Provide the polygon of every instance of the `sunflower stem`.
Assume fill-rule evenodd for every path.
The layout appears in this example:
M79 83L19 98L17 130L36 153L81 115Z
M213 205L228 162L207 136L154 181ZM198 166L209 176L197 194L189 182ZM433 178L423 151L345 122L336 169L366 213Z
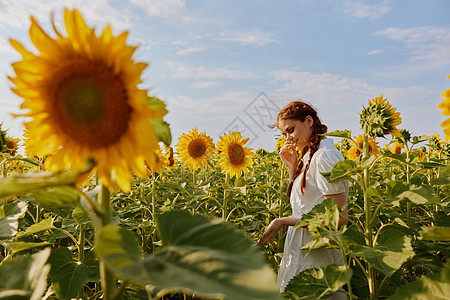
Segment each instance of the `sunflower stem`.
M229 183L229 175L227 174L225 174L225 181L224 192L224 196L222 208L222 218L225 222L226 221L227 215L227 202L229 195L229 187L228 189Z
M409 187L410 183L410 177L411 179L410 172L410 153L409 148L405 139L403 139L405 145L406 159L407 164L406 165L406 178L407 184ZM408 227L411 227L411 202L408 198L407 201L407 221Z
M284 193L284 187L285 175L286 169L285 164L281 164L280 184L279 199L278 198L279 204L278 216L279 218L283 217L284 213L284 205L283 201ZM283 227L278 235L278 244L279 246L284 236L283 231L284 233L284 227Z
M369 168L365 168L363 172L363 182L364 202L365 224L365 237L367 246L373 248L373 240L372 219L371 200L367 192L368 187L369 189L370 179ZM367 277L369 288L370 299L375 299L376 293L375 275L375 271L368 261L368 268ZM364 132L363 155L363 160L368 159L369 157L369 129L367 124L364 124Z
M85 257L84 249L85 243L85 233L87 225L85 224L80 224L79 241L79 249L78 258L79 262L83 262ZM80 290L78 296L80 299L84 299L84 285Z
M152 220L156 225L156 191L155 186L156 182L155 173L152 169L152 175L151 186L152 192L151 192L152 212ZM153 245L156 245L156 226L155 224L155 229L152 234L152 239ZM153 246L152 249L154 252Z
M102 287L103 293L103 299L110 300L114 294L114 280L113 275L106 265L105 261L102 258L100 261L100 279ZM99 207L101 214L101 227L106 226L111 223L110 202L110 194L109 190L105 187L103 183L101 183L101 188L98 197L99 203Z

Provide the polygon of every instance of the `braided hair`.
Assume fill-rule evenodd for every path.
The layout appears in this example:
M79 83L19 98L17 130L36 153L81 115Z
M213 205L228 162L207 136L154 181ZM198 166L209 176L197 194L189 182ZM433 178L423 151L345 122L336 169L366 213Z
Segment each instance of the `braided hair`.
M308 171L313 154L319 149L320 141L325 137L318 134L327 133L327 126L321 123L316 111L311 105L301 101L294 101L283 108L279 113L277 119L277 125L280 120L292 119L304 122L307 116L313 117L312 134L309 143L301 150L301 157L298 158L297 167L296 171L294 175L294 180L291 181L286 192L289 198L290 196L295 178L303 171L303 177L300 185L302 194L303 194L306 186L306 172ZM309 150L310 154L309 159L305 167L302 158Z

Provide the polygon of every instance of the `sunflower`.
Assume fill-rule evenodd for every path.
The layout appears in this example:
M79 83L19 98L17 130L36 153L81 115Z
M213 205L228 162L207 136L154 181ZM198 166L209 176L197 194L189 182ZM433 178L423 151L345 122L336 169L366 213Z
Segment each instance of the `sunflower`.
M217 143L218 157L218 163L222 168L223 172L227 174L232 178L235 174L238 179L242 172L246 173L250 170L247 168L253 164L253 157L255 154L252 148L245 147L245 145L249 139L249 138L242 139L240 132L232 131L234 132L230 132L229 136L225 133L220 137L220 141Z
M20 138L13 138L7 135L5 135L4 138L4 142L2 152L7 153L11 155L15 155L17 151L19 146Z
M442 94L441 97L445 99L445 100L441 102L438 106L438 108L443 109L442 114L448 116L450 116L450 89L446 89ZM447 140L450 140L450 118L446 118L448 119L444 121L440 125L445 128L444 129L443 131ZM446 78L450 80L450 75Z
M149 163L147 162L148 167L150 171L149 174L153 173L151 172L159 173L163 170L166 165L166 161L160 147L158 147L154 152L154 154L152 162Z
M395 154L400 154L403 148L405 147L403 143L395 142L394 141L393 148L391 149L389 144L385 144L387 150L392 153Z
M363 149L364 140L364 136L362 135L357 136L359 137L355 137L356 139L356 145L352 145L348 151L347 156L349 159L358 160L360 159L361 151L360 149ZM372 137L368 137L369 147L369 153L375 155L379 154L379 150L377 142L372 139Z
M286 138L283 136L276 138L277 142L276 147L276 151L279 152L282 147L283 147L286 142ZM295 148L297 153L298 157L301 157L302 150L300 149Z
M275 140L277 141L276 146L276 151L278 151L283 147L286 142L286 138L284 137L279 137Z
M131 169L141 177L146 176L146 161L152 161L152 156L157 146L158 138L149 120L161 120L166 112L164 102L157 108L148 104L147 90L138 89L137 85L142 82L140 76L148 64L134 61L132 57L137 47L126 45L127 32L114 36L110 26L106 27L98 37L93 28L88 27L78 11L65 9L64 16L66 36L59 32L52 19L53 28L57 37L53 38L45 32L33 17L31 17L30 38L39 53L35 54L29 51L18 41L10 39L10 43L22 56L22 60L12 64L16 77L8 77L14 85L12 91L24 99L20 107L28 111L20 115L32 118L24 124L30 138L27 142L28 151L40 157L52 154L45 162L45 168L50 171L59 171L68 167L79 169L84 167L88 158L93 158L96 162L96 167L99 178L109 187L117 186L126 193L130 190Z
M179 158L187 167L193 170L204 167L207 163L207 158L213 154L213 139L206 135L205 131L199 134L198 133L198 129L194 128L189 134L183 134L179 137L177 145L176 145Z
M373 137L383 137L387 134L390 134L394 137L400 137L401 135L400 130L396 126L401 124L400 112L395 112L396 109L390 105L388 99L383 99L383 95L382 95L371 100L369 100L369 104L367 108L363 107L363 111L360 115L360 123L363 128L367 126L369 135Z

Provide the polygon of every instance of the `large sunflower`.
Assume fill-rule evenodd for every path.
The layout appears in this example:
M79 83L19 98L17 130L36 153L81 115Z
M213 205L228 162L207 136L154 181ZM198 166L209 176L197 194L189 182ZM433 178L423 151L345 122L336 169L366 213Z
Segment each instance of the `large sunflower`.
M206 135L205 131L199 134L197 128L195 128L187 134L183 134L179 137L178 142L176 146L180 161L184 164L189 168L193 170L204 167L207 163L207 158L213 154L213 139Z
M400 130L395 127L401 124L400 113L395 111L396 109L390 105L388 99L383 99L383 95L382 95L371 100L369 100L369 104L367 108L364 107L360 115L360 123L363 128L367 126L369 135L373 137L383 137L387 134L390 134L394 137L400 137L401 135Z
M60 34L52 20L56 38L53 38L45 32L33 17L31 17L30 38L39 53L35 54L29 51L20 43L11 38L10 43L22 56L22 60L12 64L16 77L9 78L15 86L11 90L24 100L20 107L29 111L21 115L32 118L25 125L30 138L27 142L28 151L41 157L52 154L45 162L45 169L52 171L58 171L70 167L76 169L84 167L88 158L95 159L99 177L107 186L112 187L116 184L123 191L127 193L130 189L131 168L141 177L146 176L146 161L152 161L152 155L157 147L158 139L152 127L149 123L149 119L162 119L166 111L162 103L157 109L147 104L147 91L138 89L137 85L142 82L140 77L147 64L133 61L132 56L137 47L126 45L127 31L115 36L108 25L98 37L93 28L88 27L78 11L64 9L64 21L67 35Z
M350 148L347 153L347 158L359 161L361 153L362 153L360 149L363 149L364 141L364 137L363 135L359 135L356 139L356 144L358 145L352 145ZM369 147L369 153L375 155L379 154L379 148L377 142L372 139L372 137L368 137Z
M450 89L447 89L442 93L441 97L445 99L438 106L438 108L443 109L442 114L448 116L450 116ZM447 140L450 140L450 118L446 118L448 119L444 121L440 125L445 128L444 129L443 131ZM446 78L450 80L450 75Z
M218 158L218 164L222 167L222 171L232 177L235 175L238 177L240 176L242 172L246 173L250 170L248 169L253 163L253 157L254 155L253 148L245 147L245 145L249 139L249 138L242 139L240 132L232 131L234 132L230 132L229 136L225 133L221 137L217 144Z

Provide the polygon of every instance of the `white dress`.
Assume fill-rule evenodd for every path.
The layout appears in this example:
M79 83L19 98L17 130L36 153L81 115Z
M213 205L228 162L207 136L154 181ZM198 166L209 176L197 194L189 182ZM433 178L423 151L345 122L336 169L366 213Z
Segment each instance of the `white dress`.
M332 183L330 183L319 173L331 171L334 165L343 159L342 155L334 145L333 140L328 138L321 140L319 148L314 154L309 168L306 175L306 186L302 195L300 185L303 172L294 181L290 197L290 202L292 209L292 216L298 218L311 211L314 206L321 203L324 199L324 195L331 195L346 192L348 195L348 181L342 180ZM342 265L342 258L338 249L321 249L313 250L305 257L307 250L298 249L310 241L311 237L307 228L299 228L295 229L289 225L286 237L283 255L278 274L277 280L280 287L280 291L283 292L289 281L291 279L303 270L314 267L320 268L332 264ZM302 158L304 167L309 159L309 152Z

